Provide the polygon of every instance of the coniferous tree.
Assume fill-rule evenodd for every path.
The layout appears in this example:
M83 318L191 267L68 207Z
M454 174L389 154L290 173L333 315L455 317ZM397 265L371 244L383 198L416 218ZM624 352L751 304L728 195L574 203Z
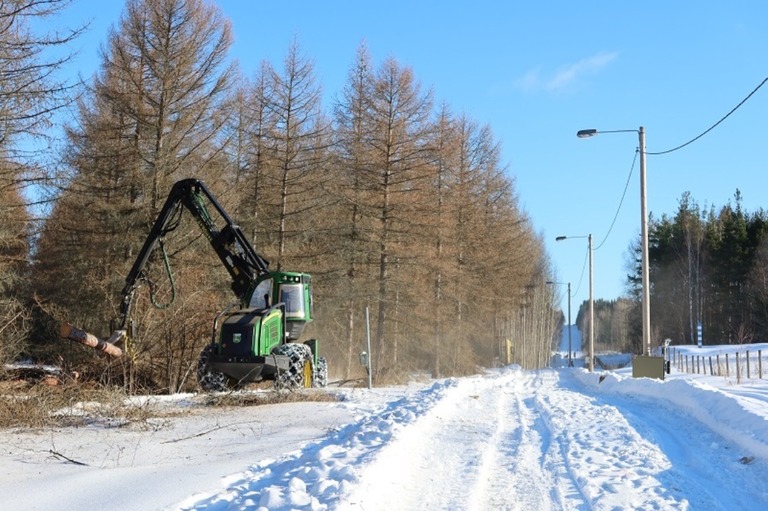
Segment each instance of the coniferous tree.
M366 47L362 44L358 49L340 98L334 108L335 153L338 170L335 194L338 198L338 216L341 220L334 232L337 244L338 264L336 271L332 273L339 281L336 292L326 295L329 300L338 300L344 304L343 314L344 335L340 351L344 354L340 361L343 365L345 375L352 375L357 353L361 349L359 340L364 329L364 308L370 305L369 300L375 281L372 257L376 250L373 245L371 217L365 213L365 205L369 200L372 189L367 185L366 175L370 173L370 139L373 127L369 113L373 82L371 57Z
M82 28L63 28L40 31L40 26L51 26L50 21L69 4L69 0L16 0L0 3L0 117L2 121L0 137L0 366L18 355L25 347L29 327L32 301L29 285L29 251L33 243L33 215L38 213L40 204L45 202L43 191L39 186L47 182L49 168L53 168L39 142L48 139L54 114L69 103L72 85L59 78L59 74L72 56L65 51L55 58L45 51L51 48L60 49L79 35Z
M26 336L29 328L30 316L28 298L29 252L30 228L31 222L18 187L12 180L0 179L0 369L6 363L14 360L26 347Z
M69 128L66 160L72 174L46 225L41 241L37 277L38 289L71 320L104 335L108 317L115 317L124 278L158 213L173 182L179 178L216 176L212 181L228 179L222 174L221 149L215 135L227 119L220 109L229 81L229 69L222 69L231 40L229 25L218 9L199 0L129 0L117 29L111 32L104 54L101 72L95 77L93 88L80 104L78 125ZM126 385L132 390L138 385L138 376L171 390L180 387L206 328L201 316L212 313L212 305L199 307L194 304L216 303L209 294L222 285L206 284L212 260L200 255L207 248L194 221L173 233L178 238L171 254L178 288L194 282L184 302L161 312L151 312L140 300L134 308L138 337L130 340L125 366ZM73 276L69 287L47 285L56 272ZM150 264L149 276L154 266L163 277L162 263ZM188 245L203 247L185 254ZM77 273L62 271L62 267L77 268Z
M411 213L416 207L416 184L427 174L426 157L432 102L431 92L423 92L412 71L389 58L374 72L372 94L366 115L370 116L370 164L364 177L366 187L370 188L372 202L366 204L366 213L374 218L373 235L378 245L377 251L378 289L376 299L376 317L375 340L378 351L378 371L396 371L400 360L400 343L403 330L394 328L402 307L403 294L410 292L404 271L412 256L412 252L408 250L412 232Z
M754 320L754 327L755 335L757 340L763 340L768 339L768 232L764 232L758 247L756 251L749 277L750 283L750 289L751 309ZM763 224L768 220L764 218Z
M744 314L747 308L746 293L746 277L749 266L747 250L747 218L741 207L741 198L737 190L735 208L729 204L720 210L717 222L719 226L717 236L711 240L710 257L711 268L716 270L709 275L710 289L715 298L716 307L711 318L710 333L724 343L743 342L747 334Z
M650 253L652 338L658 342L668 337L675 342L697 343L698 339L698 324L703 325L703 343L738 343L749 342L762 332L760 319L760 293L759 248L766 235L766 219L763 210L750 215L741 208L741 193L737 190L735 197L735 206L730 203L716 211L714 207L706 211L701 211L689 193L683 193L674 219L663 215L661 220L650 222L651 249ZM634 298L639 301L639 258L630 279L638 293ZM631 314L631 324L635 325L639 310ZM635 327L630 335L634 338L640 334Z

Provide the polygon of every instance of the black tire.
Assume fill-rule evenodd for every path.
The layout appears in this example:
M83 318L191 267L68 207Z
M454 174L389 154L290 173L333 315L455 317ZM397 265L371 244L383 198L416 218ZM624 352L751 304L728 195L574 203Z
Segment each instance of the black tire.
M313 387L323 388L327 386L328 376L328 369L327 360L323 357L318 357L316 366L314 367L313 376Z
M278 389L292 389L307 388L312 385L312 354L310 348L304 344L294 343L288 343L275 347L272 352L273 354L285 356L289 357L289 369L282 371L278 371L275 377L275 387Z
M198 383L203 391L210 392L217 392L229 390L229 378L222 373L211 369L209 365L209 361L216 346L212 344L205 347L201 353L198 362L197 373Z

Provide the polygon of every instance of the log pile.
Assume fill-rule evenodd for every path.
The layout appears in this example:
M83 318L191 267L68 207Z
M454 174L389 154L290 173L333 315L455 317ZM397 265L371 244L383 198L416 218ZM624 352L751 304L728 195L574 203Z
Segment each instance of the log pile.
M109 341L102 341L95 336L73 326L67 323L61 323L59 333L61 337L78 342L114 357L120 357L122 354L122 350L110 341L116 336L110 337Z

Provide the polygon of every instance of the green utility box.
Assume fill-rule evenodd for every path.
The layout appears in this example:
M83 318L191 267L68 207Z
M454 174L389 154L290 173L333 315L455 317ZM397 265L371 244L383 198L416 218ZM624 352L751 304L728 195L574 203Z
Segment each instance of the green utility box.
M638 355L633 359L632 366L632 374L634 378L643 377L654 378L663 380L666 370L665 358L661 356L654 356Z

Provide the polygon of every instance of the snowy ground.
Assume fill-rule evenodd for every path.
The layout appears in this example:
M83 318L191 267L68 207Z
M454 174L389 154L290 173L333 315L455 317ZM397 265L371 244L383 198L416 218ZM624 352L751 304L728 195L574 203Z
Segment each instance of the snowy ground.
M0 509L29 510L75 509L143 510L282 510L303 509L376 510L755 510L768 508L768 383L755 379L737 386L727 379L674 373L665 381L630 378L631 370L589 373L581 367L530 371L509 367L473 377L444 380L395 388L338 390L341 402L311 402L228 409L202 407L195 396L154 397L154 406L181 413L144 424L121 427L102 423L86 427L0 433Z

